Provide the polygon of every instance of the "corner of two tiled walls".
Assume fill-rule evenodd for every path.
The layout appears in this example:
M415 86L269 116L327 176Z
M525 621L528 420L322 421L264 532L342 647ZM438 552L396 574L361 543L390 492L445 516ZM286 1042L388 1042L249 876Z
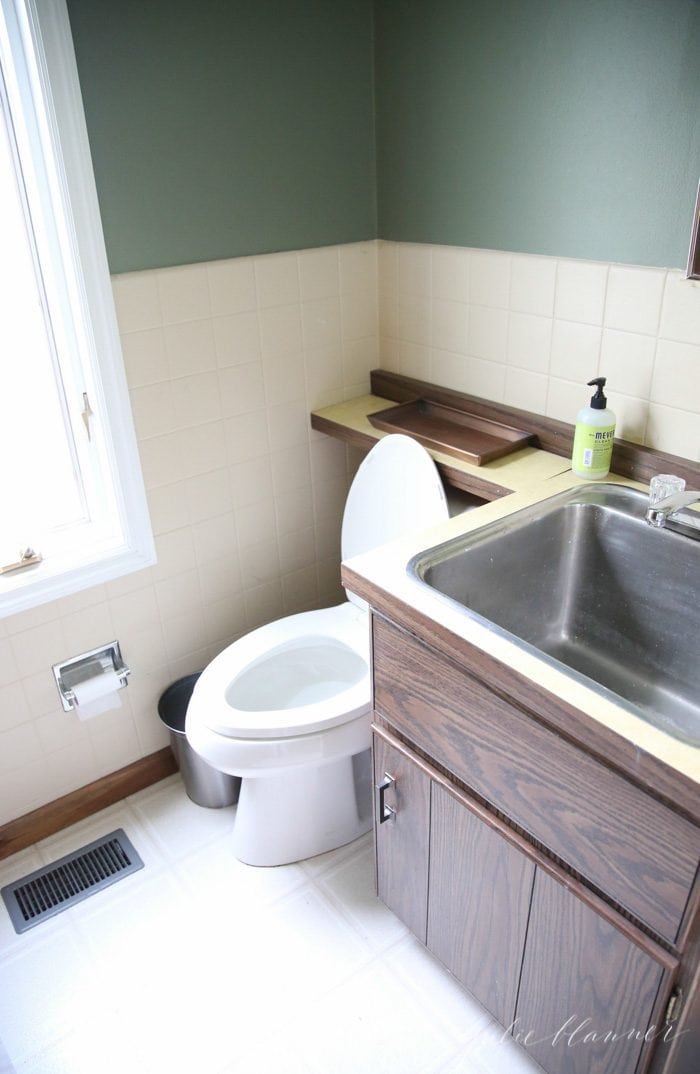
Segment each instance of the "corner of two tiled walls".
M379 256L381 366L570 423L589 398L586 382L596 375L607 375L609 404L618 417L617 436L697 461L700 457L700 282L685 280L680 271L453 247L381 243Z
M608 377L610 405L617 412L619 436L697 460L700 456L700 284L687 281L676 271L448 247L374 241L120 275L113 284L133 412L158 554L156 567L0 621L0 824L161 748L168 740L155 712L158 696L173 679L199 669L236 636L281 615L340 600L339 537L344 499L359 454L309 428L309 411L369 391L368 371L377 365L569 422L588 399L585 382L601 372ZM61 709L50 665L118 637L133 672L120 709L83 723Z

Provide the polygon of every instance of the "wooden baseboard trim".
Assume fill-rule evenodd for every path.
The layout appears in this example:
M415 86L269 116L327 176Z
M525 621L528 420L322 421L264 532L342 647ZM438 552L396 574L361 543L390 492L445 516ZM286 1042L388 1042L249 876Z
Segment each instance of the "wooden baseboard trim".
M171 749L167 747L156 752L14 820L0 826L0 860L5 858L133 794L178 771Z

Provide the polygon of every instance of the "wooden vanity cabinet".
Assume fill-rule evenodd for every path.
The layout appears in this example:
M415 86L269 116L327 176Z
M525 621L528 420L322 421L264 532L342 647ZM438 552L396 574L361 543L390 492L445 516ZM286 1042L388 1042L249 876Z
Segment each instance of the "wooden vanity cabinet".
M487 818L482 806L450 787L444 776L383 731L374 730L375 785L389 784L383 797L385 820L376 812L378 894L381 898L549 1074L634 1074L645 1067L660 1026L678 961L615 912L592 899L562 872L544 867L498 818Z
M681 964L683 945L690 934L700 842L698 828L689 820L560 737L404 629L375 614L373 636L375 786L384 788L376 813L377 884L380 897L549 1074L634 1074L687 1069L683 1062L670 1064L675 1029L665 1021L676 979L691 993L693 953Z

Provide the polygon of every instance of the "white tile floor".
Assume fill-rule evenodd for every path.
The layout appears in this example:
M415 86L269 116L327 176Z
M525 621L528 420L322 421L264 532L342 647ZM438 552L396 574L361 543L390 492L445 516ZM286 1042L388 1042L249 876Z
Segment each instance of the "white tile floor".
M4 906L0 904L0 1073L9 1074L359 1074L383 1070L405 1074L531 1074L538 1069L502 1032L374 896L371 836L307 862L269 870L243 866L232 855L229 841L236 810L207 810L190 803L176 775L0 864L0 887L114 829L123 826L145 862L146 868L20 936L15 935Z

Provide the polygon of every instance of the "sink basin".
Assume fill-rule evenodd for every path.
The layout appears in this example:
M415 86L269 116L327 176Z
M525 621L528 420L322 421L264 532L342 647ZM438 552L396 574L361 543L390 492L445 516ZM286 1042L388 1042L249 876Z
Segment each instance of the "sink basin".
M409 562L409 572L473 618L486 622L491 628L673 736L693 745L700 746L700 598L700 541L647 524L644 517L648 504L647 494L620 485L582 485L422 553Z

